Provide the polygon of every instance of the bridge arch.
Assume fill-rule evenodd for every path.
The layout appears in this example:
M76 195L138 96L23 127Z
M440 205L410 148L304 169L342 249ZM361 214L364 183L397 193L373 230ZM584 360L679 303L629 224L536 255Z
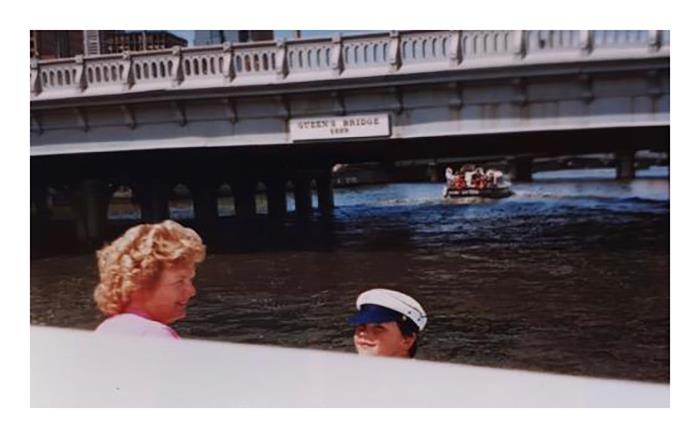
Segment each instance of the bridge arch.
M117 182L108 201L107 216L107 221L110 222L130 220L142 220L142 213L140 204L138 203L134 194L134 188L132 184L128 183L121 183Z
M232 185L227 182L222 182L224 183L219 184L216 191L217 195L217 213L218 217L226 217L235 216L236 212L235 205L235 200L233 192Z
M168 200L168 213L169 217L175 220L182 219L190 219L194 218L194 208L192 191L187 184L180 182L172 187L169 191Z

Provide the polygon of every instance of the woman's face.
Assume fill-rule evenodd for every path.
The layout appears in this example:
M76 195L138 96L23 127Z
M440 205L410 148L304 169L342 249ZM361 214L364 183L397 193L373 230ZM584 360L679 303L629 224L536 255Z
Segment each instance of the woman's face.
M130 306L146 312L151 318L165 324L170 324L186 316L186 307L190 298L196 294L192 281L195 276L195 268L193 263L164 269L153 287L136 292Z
M410 336L403 336L396 321L374 324L372 323L355 326L354 341L358 354L372 356L403 357L409 357L409 351L416 338L415 334Z

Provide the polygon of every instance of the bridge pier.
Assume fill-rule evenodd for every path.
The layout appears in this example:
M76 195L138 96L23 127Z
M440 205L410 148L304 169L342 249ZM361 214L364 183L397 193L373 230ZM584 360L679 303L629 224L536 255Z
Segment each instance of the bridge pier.
M278 219L284 217L287 213L286 190L286 180L281 177L267 178L265 182L267 193L268 216Z
M432 163L428 165L426 170L427 176L430 182L441 182L444 178L443 174L441 174L440 169L440 168L436 163Z
M30 218L30 243L32 250L39 249L43 245L51 240L48 237L49 229L49 225L52 213L49 205L48 198L49 193L48 186L42 183L31 182L30 194L31 202L35 206Z
M333 185L333 181L330 169L316 178L316 184L318 200L318 206L322 215L328 215L332 214L334 208Z
M294 186L295 208L297 216L302 217L307 217L311 215L312 211L311 179L306 176L298 176L294 178Z
M134 188L136 202L140 205L142 222L147 223L157 223L169 218L168 200L171 188L169 184L160 181L150 180L152 181L143 182L136 184Z
M48 221L51 215L51 212L48 201L48 186L41 184L36 184L32 183L30 189L30 198L35 207L35 211L33 219L40 223L44 223Z
M615 153L616 169L616 180L629 180L635 178L635 150L624 150L622 151L618 151Z
M255 192L256 190L256 181L252 178L241 178L234 181L232 189L234 194L235 213L237 217L247 218L251 218L255 216L256 212Z
M510 162L510 177L512 181L527 182L532 181L532 158L526 157L520 157L516 158Z
M93 179L86 179L74 185L70 189L70 194L71 206L75 216L76 234L79 243L91 245L100 245L104 239L107 219L107 212L112 192L104 181Z
M206 182L192 183L190 185L193 198L193 202L195 221L200 230L209 230L215 225L218 218L218 207L217 192L218 186L215 182L207 181Z

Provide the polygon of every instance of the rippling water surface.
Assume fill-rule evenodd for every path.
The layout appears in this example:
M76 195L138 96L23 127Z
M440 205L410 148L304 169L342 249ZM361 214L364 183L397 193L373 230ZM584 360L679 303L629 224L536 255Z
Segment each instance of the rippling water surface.
M283 229L258 228L243 250L207 242L213 251L199 269L196 284L199 293L190 305L188 317L174 326L185 337L343 351L352 351L351 328L347 323L358 292L377 286L400 289L416 297L428 311L429 321L419 343L418 358L481 365L666 382L669 378L669 201L667 168L652 168L638 173L639 178L631 182L614 182L614 170L561 171L537 174L533 183L514 184L515 197L495 201L443 200L441 183L398 184L335 190L335 216L329 223L316 218L303 226L290 219ZM101 320L90 297L97 277L93 254L38 258L31 261L31 322L36 324L93 329Z

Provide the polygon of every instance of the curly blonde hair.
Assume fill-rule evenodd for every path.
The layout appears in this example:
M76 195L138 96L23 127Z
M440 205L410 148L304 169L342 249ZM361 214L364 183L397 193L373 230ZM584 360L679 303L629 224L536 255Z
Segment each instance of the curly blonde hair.
M163 269L184 264L199 263L205 259L206 248L198 234L193 230L170 220L156 224L143 224L132 227L121 236L97 252L100 282L95 289L94 296L97 306L105 315L112 316L123 312L130 301L132 293L138 289L150 287L158 278Z

